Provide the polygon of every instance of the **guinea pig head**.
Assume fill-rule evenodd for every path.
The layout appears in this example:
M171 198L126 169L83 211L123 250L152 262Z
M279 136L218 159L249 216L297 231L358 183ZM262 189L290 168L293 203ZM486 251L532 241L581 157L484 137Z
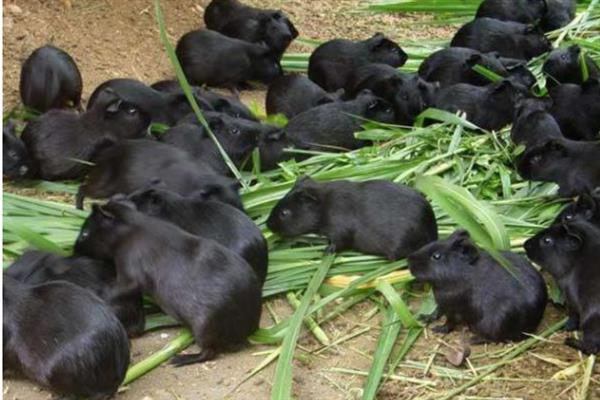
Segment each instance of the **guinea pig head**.
M291 237L308 233L313 233L318 232L321 221L322 208L320 190L317 183L308 177L303 177L298 179L292 190L281 199L273 209L267 221L267 225L271 231L285 237Z
M550 181L560 176L564 175L565 171L569 163L569 153L568 149L562 141L557 139L553 139L541 145L532 148L524 153L517 161L517 169L520 175L525 179L531 180Z
M147 135L146 130L151 121L151 117L134 104L125 101L118 96L111 88L107 88L100 93L93 105L85 114L105 123L113 134L122 139L135 138L140 138Z
M408 58L408 56L398 44L387 38L382 33L377 33L366 41L369 53L370 54L369 61L375 63L380 63L390 65L394 67L399 67L405 64Z

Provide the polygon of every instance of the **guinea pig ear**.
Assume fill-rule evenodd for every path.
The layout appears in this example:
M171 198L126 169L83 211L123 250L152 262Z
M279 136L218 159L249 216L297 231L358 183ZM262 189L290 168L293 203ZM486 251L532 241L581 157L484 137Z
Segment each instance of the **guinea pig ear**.
M109 210L104 206L100 206L99 204L95 204L93 205L92 206L92 213L93 213L102 217L103 218L112 220L115 219L115 215Z
M118 113L121 108L123 101L120 99L116 99L116 100L108 104L105 110L107 113L112 114Z
M565 228L566 232L565 243L566 249L570 251L575 251L580 250L584 243L584 239L580 233L576 231L573 227L568 224L562 224Z
M331 95L328 94L323 96L315 102L318 105L328 104L334 102L333 97L332 99Z
M476 262L479 257L479 250L472 242L469 238L465 238L458 240L452 245L451 250L455 257L468 264L472 264Z
M581 47L580 49L579 45L572 45L567 49L569 53L570 54L577 57L579 56L581 52Z
M564 157L568 156L568 150L560 140L554 139L546 142L543 146L544 149L548 152L552 152Z
M587 219L592 217L597 211L597 205L596 200L591 193L583 193L577 201L577 207L578 211L583 213Z
M208 122L209 127L214 131L217 130L223 129L225 125L225 120L224 122L223 116L219 115L217 116L211 117Z
M292 39L298 38L299 32L291 21L286 17L283 18L285 18L285 22L289 29L292 35Z
M476 65L480 63L482 59L483 58L481 54L473 54L465 62L468 67L471 68Z
M280 129L272 131L271 131L265 134L264 139L265 141L269 141L274 142L281 140L285 135L285 131Z
M223 112L223 110L225 110L229 108L229 101L225 99L218 99L213 105L214 110L219 112Z

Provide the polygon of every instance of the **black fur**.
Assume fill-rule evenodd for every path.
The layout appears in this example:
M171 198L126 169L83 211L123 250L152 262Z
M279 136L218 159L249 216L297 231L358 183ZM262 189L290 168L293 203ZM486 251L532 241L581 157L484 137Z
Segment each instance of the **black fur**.
M345 87L352 71L363 65L371 63L380 63L389 65L393 67L401 67L407 60L408 56L397 44L378 32L370 38L362 41L352 41L344 39L334 39L319 46L310 56L308 74L309 78L327 91L331 92Z
M516 102L515 114L511 131L511 137L514 143L519 144L523 144L528 148L536 146L544 143L551 139L562 138L563 136L560 127L556 121L548 111L553 101L549 98L523 98Z
M261 288L256 275L244 259L212 240L191 235L173 224L141 213L128 201L111 202L103 206L95 205L91 214L86 221L76 243L77 250L98 258L112 258L117 270L117 282L120 298L128 298L134 303L139 303L143 294L150 295L165 312L191 329L197 344L202 348L199 354L178 356L173 359L174 364L182 365L213 359L219 352L244 343L247 337L258 328L261 311ZM125 326L140 326L144 318L143 314L126 313L118 313Z
M3 176L4 176L11 180L17 180L36 175L27 149L24 143L20 138L16 136L14 121L8 120L3 124L3 140L2 144L3 148Z
M600 228L600 188L596 188L593 192L587 193L582 193L577 200L569 204L560 214L554 224L563 222L566 223L579 219L588 221Z
M546 15L547 9L547 0L484 0L480 5L476 14L476 18L482 18L486 17L506 21L513 21L528 24L536 23Z
M551 45L549 41L540 30L521 23L509 21L504 21L488 18L478 18L462 26L451 41L451 47L464 47L474 49L484 53L496 51L500 56L528 60L551 50Z
M292 158L292 155L283 151L286 149L292 148L293 144L284 130L274 128L269 131L263 132L259 137L258 147L259 151L261 171L267 171L277 168L278 163ZM249 168L252 163L248 163Z
M266 45L249 43L238 39L228 37L217 32L208 30L197 30L186 33L177 44L176 53L188 80L191 84L224 87L234 90L249 81L258 81L268 84L283 73L277 57Z
M550 140L543 144L530 149L520 156L517 162L517 169L520 175L525 179L536 181L554 182L559 185L559 195L564 196L572 196L591 191L600 185L600 141L595 143L574 141L562 138Z
M582 85L568 84L562 84L550 89L549 93L553 101L553 105L550 111L560 126L564 136L574 140L596 140L600 139L600 84L598 79L590 79Z
M299 179L294 187L273 209L267 221L267 226L274 232L287 238L309 233L316 233L326 236L330 242L329 250L337 252L352 249L364 253L384 256L390 260L397 260L405 257L422 246L437 239L437 224L431 206L422 194L406 186L380 180L362 182L338 181L319 183L305 176Z
M108 306L99 298L90 292L68 282L55 282L38 285L29 285L19 282L5 274L3 278L3 367L21 372L33 381L63 395L95 399L105 399L114 395L124 378L130 359L129 345L125 330Z
M574 19L576 11L576 0L546 0L548 9L541 21L541 27L546 31L552 31L563 27L569 24Z
M264 282L267 273L268 263L268 252L267 243L261 231L248 216L230 205L218 202L185 198L175 193L159 189L151 189L134 195L130 199L142 213L168 221L194 235L213 240L245 259L255 272L261 284Z
M527 338L523 333L534 333L542 318L547 301L547 292L545 282L535 268L523 257L511 252L501 252L501 256L508 262L509 266L503 266L488 253L474 244L466 231L457 231L448 238L428 245L411 255L408 260L410 271L417 280L431 284L440 315L446 315L446 324L433 329L437 332L446 333L451 331L458 325L465 324L474 334L473 343L516 341Z
M581 49L578 45L573 45L567 48L558 48L553 50L549 55L543 66L543 71L547 78L547 86L556 86L556 84L566 83L583 84L583 75L580 61ZM587 55L584 57L590 78L596 79L600 78L600 71L596 63Z
M89 169L89 165L77 161L89 162L101 149L121 139L130 138L139 138L146 135L146 129L150 122L150 118L133 105L125 102L113 92L105 91L92 108L81 114L66 110L50 110L37 119L28 123L21 137L28 149L31 159L40 178L47 180L81 179Z
M600 269L598 269L598 255L600 251L600 229L587 221L579 220L563 224L557 224L539 233L525 243L525 247L528 257L552 275L564 295L569 316L569 328L578 329L583 332L583 340L577 340L573 338L566 339L566 344L586 354L596 354L600 352Z
M20 80L20 92L22 101L24 105L40 112L45 112L51 108L79 107L82 93L82 78L76 63L68 53L51 45L46 45L35 50L27 59L22 66Z
M77 207L82 209L84 197L101 198L108 198L116 194L130 194L137 190L144 189L158 180L168 189L188 197L217 200L230 204L239 209L243 208L238 192L239 184L234 180L216 174L209 166L196 160L186 152L168 144L146 140L133 140L122 142L102 151L98 157L94 159L95 165L91 170L85 182L80 186L77 198Z

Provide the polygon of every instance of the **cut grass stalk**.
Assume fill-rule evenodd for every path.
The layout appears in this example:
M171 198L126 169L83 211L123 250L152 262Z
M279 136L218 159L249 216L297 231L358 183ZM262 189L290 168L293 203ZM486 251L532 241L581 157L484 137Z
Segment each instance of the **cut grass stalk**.
M308 316L304 318L304 322L307 328L311 331L314 336L322 345L327 346L331 345L331 341L315 320L312 317ZM287 292L286 296L289 302L295 310L299 310L298 309L301 303L293 292Z

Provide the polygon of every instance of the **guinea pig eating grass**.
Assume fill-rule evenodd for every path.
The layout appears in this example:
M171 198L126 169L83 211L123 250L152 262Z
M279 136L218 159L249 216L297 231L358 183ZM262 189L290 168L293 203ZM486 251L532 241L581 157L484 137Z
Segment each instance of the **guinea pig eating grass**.
M67 282L60 281L36 285L24 284L5 274L3 278L3 368L21 372L27 377L59 394L78 398L105 399L112 397L124 379L130 360L129 344L125 330L106 303L89 291Z
M600 228L589 221L581 220L574 220L567 223L560 223L542 231L526 242L525 247L528 257L552 275L564 295L569 318L566 330L580 330L584 333L582 341L572 338L566 339L565 344L586 354L596 354L600 352L600 270L598 263L598 254L600 254Z
M117 298L128 298L134 303L141 302L142 294L150 295L162 310L191 329L197 344L201 347L201 353L176 356L172 361L176 366L211 360L220 352L245 344L248 336L258 328L261 311L261 285L254 271L243 258L213 240L193 235L171 223L139 212L133 203L126 200L118 200L102 206L94 205L92 212L84 224L75 245L76 251L101 259L112 259L117 269ZM130 315L117 314L125 325L143 326L144 314L139 312L132 321Z
M474 333L473 343L515 341L525 339L525 333L534 333L543 316L547 300L546 284L539 273L525 258L510 252L500 253L510 264L510 270L499 263L487 252L477 247L471 240L468 232L459 230L446 239L429 244L409 256L408 263L411 272L418 281L431 283L440 315L446 315L446 324L432 329L439 333L447 333L463 323Z
M284 237L292 237L309 233L316 233L326 236L330 243L328 250L332 252L338 252L352 249L363 253L383 256L390 260L397 260L405 257L422 246L437 239L437 224L431 206L422 194L408 187L381 180L375 180L363 182L337 181L319 183L306 176L298 179L295 185L273 209L267 221L267 226L274 232Z

